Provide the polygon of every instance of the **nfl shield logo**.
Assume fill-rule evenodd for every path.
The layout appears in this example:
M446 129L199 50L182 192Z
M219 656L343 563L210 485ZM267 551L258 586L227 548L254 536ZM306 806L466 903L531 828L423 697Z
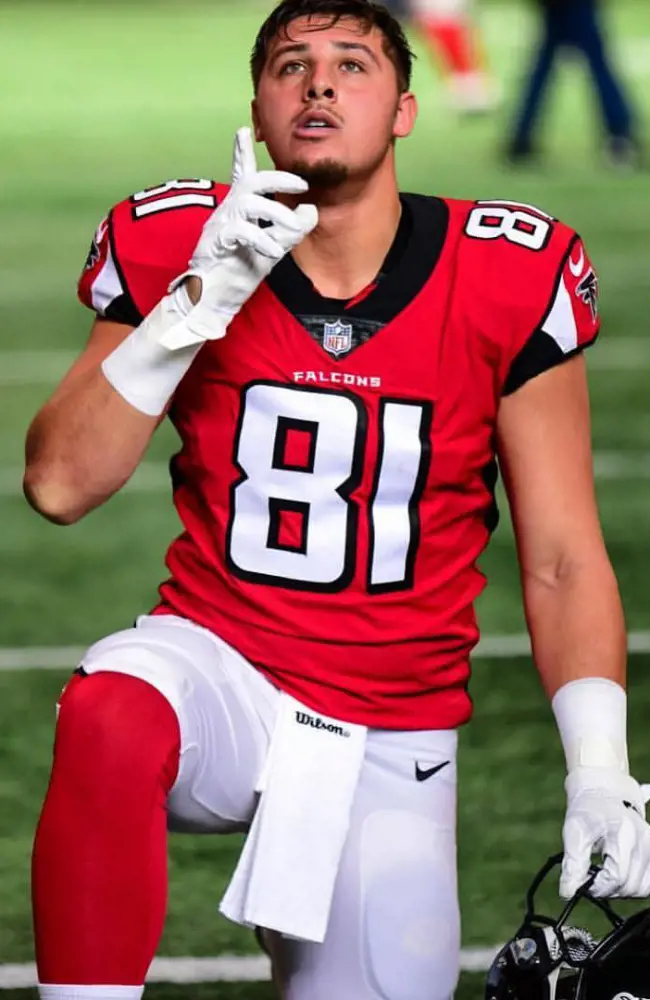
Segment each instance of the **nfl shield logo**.
M324 323L323 347L327 351L336 356L345 353L350 350L352 343L352 325L343 323L339 320L333 323Z

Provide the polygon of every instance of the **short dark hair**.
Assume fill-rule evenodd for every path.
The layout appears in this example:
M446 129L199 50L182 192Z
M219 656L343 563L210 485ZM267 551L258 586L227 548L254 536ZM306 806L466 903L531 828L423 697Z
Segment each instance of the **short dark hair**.
M348 17L356 19L369 31L375 26L383 34L385 52L395 66L400 90L405 93L410 86L414 55L404 31L399 22L385 6L372 0L283 0L274 9L260 28L251 55L251 73L256 91L266 62L270 43L281 33L287 33L290 23L301 17L325 16L331 19L328 27L335 25L340 19Z

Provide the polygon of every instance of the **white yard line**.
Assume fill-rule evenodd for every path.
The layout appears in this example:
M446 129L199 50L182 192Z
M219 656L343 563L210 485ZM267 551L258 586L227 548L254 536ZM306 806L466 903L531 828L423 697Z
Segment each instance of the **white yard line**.
M587 365L590 371L632 371L650 367L650 337L634 337L608 338L604 336L591 350L586 351Z
M597 451L594 455L594 469L597 480L629 480L650 478L650 451ZM171 492L169 468L168 462L148 462L144 461L124 488L125 491L143 494ZM19 466L7 466L0 469L0 497L12 497L21 495L23 469Z
M594 456L594 471L596 479L601 480L640 479L650 478L650 452L629 450L631 451L595 451Z
M8 671L34 669L72 670L78 665L87 647L63 646L55 646L53 647L20 647L16 648L6 647L0 647L0 671Z
M0 354L0 386L54 385L75 360L76 352L69 350L2 350ZM650 337L603 338L593 351L587 351L588 365L592 371L634 371L640 369L650 368Z
M35 670L73 670L79 663L87 647L77 646L63 646L35 647L0 647L0 672ZM485 659L489 658L510 659L530 655L531 649L527 633L503 635L485 635L474 651L473 659ZM650 631L633 631L628 634L628 649L630 654L650 654Z
M184 957L155 959L147 977L147 982L188 984L193 983L268 981L270 977L270 963L264 955L241 956L223 955L215 958L196 958ZM12 989L31 988L36 985L36 969L34 963L0 965L0 989ZM490 948L468 948L461 951L461 967L463 972L486 972L500 945Z
M169 466L168 462L143 462L137 470L132 478L123 489L130 492L143 493L171 493ZM22 495L22 483L23 469L19 466L0 467L0 497L10 497Z
M74 351L55 350L31 351L16 351L0 351L0 386L23 385L55 384L70 366L74 360L76 355Z

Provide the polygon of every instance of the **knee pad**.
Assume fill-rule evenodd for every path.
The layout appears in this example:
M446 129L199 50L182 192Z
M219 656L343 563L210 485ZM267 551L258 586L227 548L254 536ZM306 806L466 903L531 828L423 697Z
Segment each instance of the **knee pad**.
M460 952L460 923L457 893L454 832L421 815L396 810L374 812L366 818L361 832L360 859L362 939L361 943L365 976L381 1000L446 1000L452 996L458 980Z
M73 766L75 777L81 780L84 775L94 782L111 779L124 768L143 776L150 774L159 775L169 790L175 778L180 752L180 732L175 712L163 696L145 681L123 674L105 672L91 675L76 674L64 689L58 707L55 747L55 762Z
M74 676L61 697L52 775L35 838L32 868L35 934L40 981L84 985L104 983L110 993L114 984L141 985L155 952L164 921L167 885L166 862L166 801L178 764L179 736L174 712L159 692L141 680L124 675L100 673L92 676Z

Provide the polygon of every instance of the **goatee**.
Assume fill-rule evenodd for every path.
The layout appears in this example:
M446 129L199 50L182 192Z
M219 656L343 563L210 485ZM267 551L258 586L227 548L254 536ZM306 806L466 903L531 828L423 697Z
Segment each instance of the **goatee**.
M329 190L339 187L348 179L349 172L346 165L334 160L326 159L312 165L298 159L290 168L290 172L304 179L309 184L310 190Z

